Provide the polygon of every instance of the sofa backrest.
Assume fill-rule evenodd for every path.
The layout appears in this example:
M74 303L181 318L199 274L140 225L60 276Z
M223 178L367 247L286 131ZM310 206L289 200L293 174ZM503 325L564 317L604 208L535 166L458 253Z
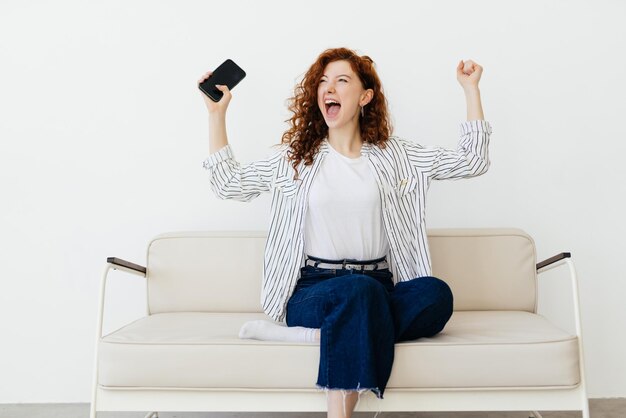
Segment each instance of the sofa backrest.
M454 299L454 310L521 310L535 313L537 306L536 250L533 239L522 230L513 228L459 228L457 229L432 229L427 231L433 275L445 281L451 287Z
M164 233L152 238L147 249L147 292L149 313L192 311L211 312L262 312L260 300L263 269L263 257L267 231L190 231ZM536 311L536 254L533 239L520 229L490 228L478 229L428 229L428 239L434 275L447 282L454 293L454 310L513 310Z

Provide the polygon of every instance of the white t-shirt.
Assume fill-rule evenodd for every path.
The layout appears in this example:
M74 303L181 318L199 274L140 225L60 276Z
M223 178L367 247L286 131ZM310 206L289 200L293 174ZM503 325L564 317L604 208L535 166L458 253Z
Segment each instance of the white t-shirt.
M363 155L357 158L350 158L338 152L328 143L330 151L323 161L310 189L305 226L305 254L326 259L339 260L344 258L362 260L376 259L388 255L389 245L382 221L381 204L379 190L367 157Z

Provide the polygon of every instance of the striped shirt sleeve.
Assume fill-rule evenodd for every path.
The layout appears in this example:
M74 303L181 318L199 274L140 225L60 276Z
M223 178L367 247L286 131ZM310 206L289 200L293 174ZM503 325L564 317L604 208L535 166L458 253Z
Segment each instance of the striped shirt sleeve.
M429 178L435 180L464 178L482 175L488 170L490 163L488 151L490 136L492 129L490 123L485 120L473 120L460 123L460 139L457 149L453 150L440 147L425 146L403 139L410 163L417 169L426 173Z
M282 153L282 149L262 159L243 165L236 160L231 146L228 144L210 155L203 162L203 168L207 170L209 174L211 188L219 199L230 199L247 202L257 197L263 192L269 192L276 164Z

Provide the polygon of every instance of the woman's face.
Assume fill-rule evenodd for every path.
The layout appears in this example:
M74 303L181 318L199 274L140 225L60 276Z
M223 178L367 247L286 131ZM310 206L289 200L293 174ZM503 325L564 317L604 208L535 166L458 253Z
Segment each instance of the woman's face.
M328 63L319 81L317 95L318 105L329 128L334 128L339 127L354 119L358 122L361 105L367 104L373 96L373 89L364 90L362 83L357 74L353 72L348 61L341 60ZM339 105L330 105L326 103L331 100L336 101Z

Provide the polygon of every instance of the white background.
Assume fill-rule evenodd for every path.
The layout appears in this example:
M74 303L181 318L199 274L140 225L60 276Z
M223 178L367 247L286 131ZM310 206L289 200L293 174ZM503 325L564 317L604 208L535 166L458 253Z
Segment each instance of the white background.
M3 1L0 5L0 234L0 403L90 402L99 284L106 257L115 256L144 265L147 240L161 232L183 230L242 229L267 230L269 194L248 203L219 200L211 193L202 162L208 154L208 115L196 84L198 77L231 57L249 74L234 90L227 116L228 138L240 163L267 156L287 128L287 102L297 82L323 49L344 46L373 58L390 105L395 134L423 144L457 148L460 121L466 120L466 102L454 71L459 60L472 59L485 68L480 85L485 117L493 126L490 171L479 178L432 183L427 208L428 227L520 227L535 238L539 261L562 251L571 251L579 273L589 397L626 396L625 333L625 295L625 143L626 5L616 1L437 2L307 1L212 1L94 1ZM145 314L145 281L138 277L112 271L107 294L105 333ZM566 268L541 277L540 311L571 330L571 302Z

